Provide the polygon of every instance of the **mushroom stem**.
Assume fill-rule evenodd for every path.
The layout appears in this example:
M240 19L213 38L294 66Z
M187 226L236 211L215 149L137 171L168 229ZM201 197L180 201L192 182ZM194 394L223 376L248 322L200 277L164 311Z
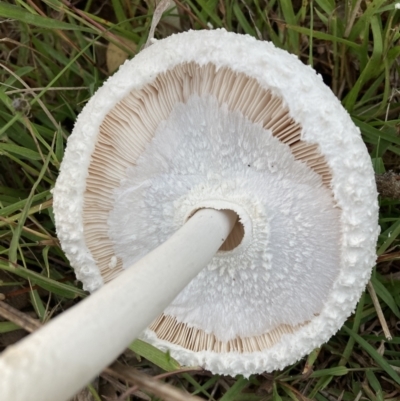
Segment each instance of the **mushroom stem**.
M8 348L0 357L0 374L2 381L0 388L0 399L18 401L66 401L91 380L105 367L113 361L173 300L184 287L207 265L229 234L235 224L236 216L233 212L210 209L201 209L187 223L168 240L119 276L73 308L64 313L16 345Z

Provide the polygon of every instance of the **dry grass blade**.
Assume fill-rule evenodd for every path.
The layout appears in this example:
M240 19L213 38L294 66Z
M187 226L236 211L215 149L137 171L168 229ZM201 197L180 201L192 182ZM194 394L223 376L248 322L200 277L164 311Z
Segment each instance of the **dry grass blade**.
M189 373L204 370L201 368L182 368L175 371L166 372L153 377L153 378L158 380L173 376L179 374L185 373ZM125 391L116 401L123 401L129 396L135 394L139 390L139 386L138 385L134 385L134 386Z
M361 4L361 0L357 0L357 2L354 7L351 13L350 18L346 27L345 34L344 32L344 37L346 38L350 35L352 27L353 27L355 20Z
M42 324L37 320L32 318L26 314L13 307L2 301L0 301L0 316L1 316L9 321L14 323L19 326L23 329L30 333L40 328Z
M147 391L165 401L204 401L201 398L191 395L168 384L159 381L150 376L144 374L135 369L121 365L120 363L115 363L112 367L105 370L106 373L113 377L135 384L143 390Z
M369 281L368 286L368 293L369 291L374 306L377 313L378 318L383 330L385 336L388 341L392 340L392 337L390 332L386 321L384 316L377 296L374 288L371 282L372 281Z
M171 4L171 0L161 0L161 1L157 6L155 11L154 12L150 30L148 37L148 38L144 47L145 48L146 48L151 45L151 41L153 40L154 36L155 30L162 16L163 12L167 10L170 6Z

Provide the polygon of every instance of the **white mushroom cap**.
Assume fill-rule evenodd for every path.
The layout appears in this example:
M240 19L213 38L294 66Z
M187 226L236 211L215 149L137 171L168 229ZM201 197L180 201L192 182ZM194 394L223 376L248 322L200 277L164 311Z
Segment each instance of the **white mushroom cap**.
M54 193L54 207L58 234L61 244L84 287L92 292L163 242L199 208L231 209L237 213L238 221L231 235L211 262L144 333L143 338L163 350L167 350L183 364L204 366L215 373L247 375L281 368L297 360L329 339L340 327L353 310L368 280L375 261L375 245L379 230L377 196L372 166L359 132L340 103L311 68L303 65L295 56L251 37L215 30L178 34L157 42L121 67L90 100L80 115L70 138Z

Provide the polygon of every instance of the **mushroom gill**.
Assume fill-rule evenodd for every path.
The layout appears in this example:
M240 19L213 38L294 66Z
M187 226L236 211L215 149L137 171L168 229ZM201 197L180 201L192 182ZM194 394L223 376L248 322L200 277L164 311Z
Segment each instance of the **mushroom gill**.
M218 68L210 63L202 66L192 62L178 65L172 69L157 76L154 81L138 90L131 92L108 113L102 122L97 142L89 169L83 209L85 239L105 282L112 280L123 269L121 258L116 258L113 245L108 233L107 222L114 200L113 193L124 177L128 168L135 165L138 159L152 139L161 122L166 120L177 103L185 104L192 95L205 96L210 95L215 97L220 105L227 105L229 110L239 112L250 121L272 132L273 136L288 146L295 159L304 163L320 176L324 186L330 189L331 173L324 157L319 151L317 145L308 143L301 140L302 127L291 118L289 111L281 98L271 90L262 88L256 80L242 73L238 73L227 68ZM251 337L237 337L227 342L218 340L216 336L179 322L172 316L162 314L150 327L156 334L159 339L171 342L194 351L199 350L250 352L268 348L276 344L284 333L292 333L307 322L291 326L283 324L264 334ZM237 246L243 236L243 226L238 222L231 234L222 246L220 250L229 250Z

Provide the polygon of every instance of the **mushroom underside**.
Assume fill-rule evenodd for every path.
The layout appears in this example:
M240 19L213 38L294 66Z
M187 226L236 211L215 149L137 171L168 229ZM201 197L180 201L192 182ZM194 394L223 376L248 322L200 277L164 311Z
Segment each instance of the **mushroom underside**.
M287 147L294 159L306 165L309 170L318 175L325 191L330 191L331 171L324 157L319 151L318 146L301 140L302 127L294 121L283 101L274 91L262 88L256 80L227 68L217 68L212 64L201 65L193 62L178 65L172 69L157 76L152 83L130 93L113 108L104 119L101 125L88 173L83 212L85 240L105 282L112 280L123 270L123 259L116 254L114 244L107 227L107 222L114 207L115 191L119 188L129 169L134 168L162 122L168 119L177 104L187 104L193 96L215 98L218 105L226 107L229 111L241 113L245 119L269 132ZM272 347L283 335L293 333L308 322L306 320L292 324L284 323L253 336L239 336L222 340L213 333L179 320L174 316L163 314L152 323L151 328L159 339L171 342L193 351L206 350L218 352L234 351L239 353L257 351ZM245 227L239 218L231 234L221 247L221 251L229 252L239 246L245 235Z

